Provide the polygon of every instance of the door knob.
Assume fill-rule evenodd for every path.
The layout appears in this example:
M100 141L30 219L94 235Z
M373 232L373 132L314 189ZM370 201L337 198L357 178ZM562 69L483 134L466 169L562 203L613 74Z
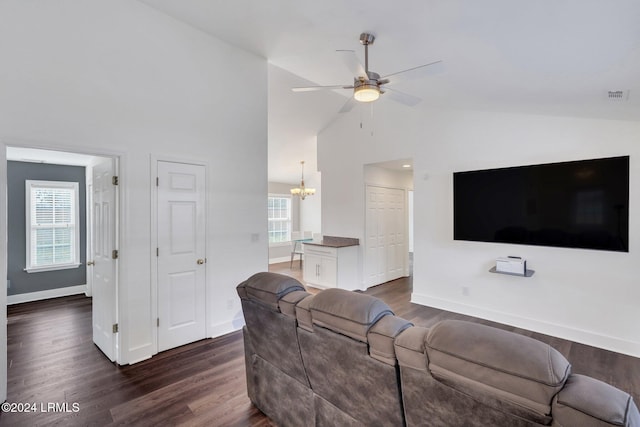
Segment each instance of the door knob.
M93 261L89 261L85 264L88 266L94 266L95 264L95 262Z
M203 259L198 259L197 262L198 265L201 265L205 263L205 260Z

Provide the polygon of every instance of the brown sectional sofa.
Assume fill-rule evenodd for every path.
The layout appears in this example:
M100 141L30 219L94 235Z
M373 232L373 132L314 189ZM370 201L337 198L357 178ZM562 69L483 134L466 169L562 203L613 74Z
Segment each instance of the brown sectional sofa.
M480 324L450 320L443 321L428 329L416 326L394 315L385 303L371 296L339 289L327 289L313 296L294 278L273 273L259 273L237 286L245 318L244 336L248 394L252 402L279 426L562 426L640 426L640 414L630 395L605 383L585 376L571 374L571 365L560 353L548 345L527 337Z

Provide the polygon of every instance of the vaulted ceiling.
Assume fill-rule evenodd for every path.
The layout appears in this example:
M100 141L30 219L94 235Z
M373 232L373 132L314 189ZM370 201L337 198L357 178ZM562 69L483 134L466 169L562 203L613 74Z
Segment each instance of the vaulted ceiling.
M293 94L290 87L308 84L329 85L351 83L353 76L335 52L339 49L354 49L363 61L363 51L358 39L361 32L371 32L377 37L370 49L370 68L383 75L441 59L445 67L443 73L397 84L394 88L420 97L424 100L414 108L428 107L474 109L629 120L640 120L640 2L636 0L405 0L394 2L351 0L141 0L146 4L232 44L267 58L270 64L269 110L270 180L294 183L298 178L300 157L315 149L314 135L332 120L350 93L318 92ZM623 91L619 99L609 100L608 91ZM392 102L383 96L378 102Z

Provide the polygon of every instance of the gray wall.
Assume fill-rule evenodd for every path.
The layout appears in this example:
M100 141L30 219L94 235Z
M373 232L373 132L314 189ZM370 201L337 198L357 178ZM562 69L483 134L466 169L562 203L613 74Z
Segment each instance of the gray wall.
M8 244L7 277L10 282L10 287L7 293L13 295L47 290L86 284L86 192L85 171L84 167L8 161L7 166L8 206ZM25 180L41 180L79 182L80 249L80 268L34 273L28 273L24 271L26 263L25 184Z

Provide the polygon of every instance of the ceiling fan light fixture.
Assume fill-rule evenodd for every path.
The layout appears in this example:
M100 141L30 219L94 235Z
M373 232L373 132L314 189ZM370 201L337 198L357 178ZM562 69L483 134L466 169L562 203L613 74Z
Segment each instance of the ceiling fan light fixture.
M363 102L372 102L378 99L380 95L380 91L379 87L375 84L364 83L354 88L354 97L356 101Z

